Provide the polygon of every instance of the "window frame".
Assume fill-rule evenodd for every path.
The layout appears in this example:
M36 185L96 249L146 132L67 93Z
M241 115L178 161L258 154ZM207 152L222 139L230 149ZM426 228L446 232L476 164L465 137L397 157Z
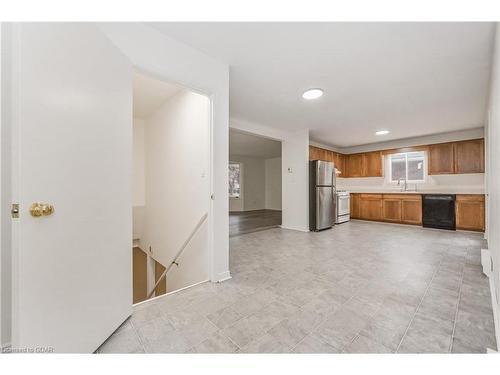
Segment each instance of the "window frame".
M229 171L229 166L232 164L238 164L240 172L239 179L240 190L239 195L238 197L229 196L229 199L238 200L244 199L243 198L243 164L242 162L234 161L229 161L228 166L228 173ZM229 174L228 176L228 186L229 184ZM229 194L229 190L228 193Z
M418 184L425 183L427 178L427 172L426 174L427 166L427 153L424 151L410 151L406 152L401 152L389 155L389 182L393 184L398 183L398 180L392 180L392 156L398 156L405 155L405 163L406 167L405 169L406 173L405 176L407 183ZM422 164L423 172L423 179L419 180L412 180L408 179L408 153L422 152L423 156L423 166Z

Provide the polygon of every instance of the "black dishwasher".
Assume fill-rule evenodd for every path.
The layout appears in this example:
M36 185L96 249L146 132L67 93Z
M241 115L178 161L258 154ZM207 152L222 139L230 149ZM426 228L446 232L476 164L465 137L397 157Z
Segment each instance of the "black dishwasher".
M423 227L443 229L456 230L455 211L455 205L456 195L452 194L422 194Z

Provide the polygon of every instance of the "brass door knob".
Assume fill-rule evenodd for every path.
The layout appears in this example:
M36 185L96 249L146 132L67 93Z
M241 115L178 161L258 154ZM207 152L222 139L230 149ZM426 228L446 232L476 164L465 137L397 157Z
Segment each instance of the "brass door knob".
M30 207L30 212L31 216L36 217L47 216L51 215L54 211L54 207L52 205L48 204L35 202Z

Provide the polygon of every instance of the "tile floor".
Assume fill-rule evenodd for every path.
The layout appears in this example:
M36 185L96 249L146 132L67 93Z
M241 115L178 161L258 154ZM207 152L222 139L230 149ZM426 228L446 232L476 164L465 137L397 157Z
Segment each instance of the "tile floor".
M488 280L480 270L480 248L485 245L481 234L435 230L418 227L356 221L351 221L324 232L306 233L277 229L272 229L230 238L230 267L233 278L223 283L206 283L135 307L133 315L97 350L102 353L160 352L165 353L379 353L485 353L487 348L496 348Z

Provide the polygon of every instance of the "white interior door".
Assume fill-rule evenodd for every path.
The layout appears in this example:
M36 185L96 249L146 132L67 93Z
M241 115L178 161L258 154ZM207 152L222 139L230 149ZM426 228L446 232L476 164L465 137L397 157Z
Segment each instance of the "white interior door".
M93 24L18 24L13 27L13 123L15 152L14 157L14 198L20 203L20 218L13 220L13 325L12 346L25 348L52 347L57 352L92 352L131 314L132 306L131 248L132 230L131 202L132 108L132 68L129 62ZM28 209L34 201L54 205L54 212L51 216L32 217Z

